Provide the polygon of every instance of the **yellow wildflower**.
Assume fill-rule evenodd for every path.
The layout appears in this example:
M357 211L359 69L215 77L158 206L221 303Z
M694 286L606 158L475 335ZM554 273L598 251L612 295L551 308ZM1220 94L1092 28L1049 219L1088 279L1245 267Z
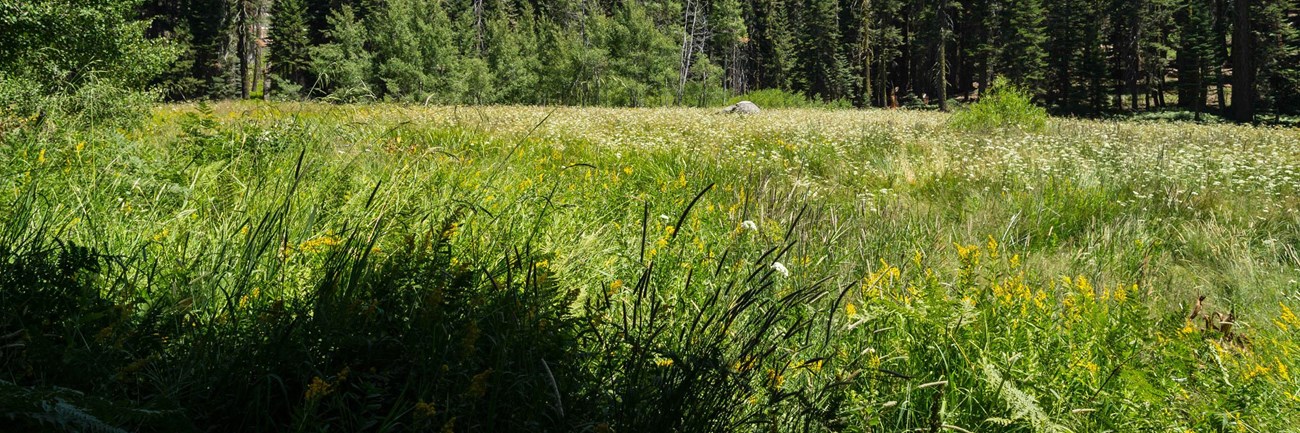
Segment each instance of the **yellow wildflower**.
M779 374L774 370L770 368L767 372L768 384L770 388L778 389L782 387L784 380L784 376Z
M1127 300L1127 293L1125 288L1122 284L1117 286L1111 296L1118 302L1123 302Z
M1300 319L1286 304L1278 303L1281 308L1280 320L1284 323L1288 324L1292 327L1300 327Z
M848 315L848 316L852 317L856 316L857 312L857 310L853 303L847 303L846 306L846 311Z
M304 398L309 401L315 401L330 394L333 390L333 386L327 381L323 380L319 377L313 377L312 381L309 385Z
M488 380L493 372L493 369L490 368L474 376L471 381L470 387L467 394L475 398L482 398L486 393Z
M436 410L433 404L421 400L416 403L413 413L416 419L425 419L434 417L436 414Z
M1245 379L1252 379L1256 377L1266 375L1270 370L1269 368L1256 364L1254 368L1250 370L1245 373Z
M664 367L668 367L673 365L674 361L671 359L664 358L666 359L659 359L655 362L657 366Z

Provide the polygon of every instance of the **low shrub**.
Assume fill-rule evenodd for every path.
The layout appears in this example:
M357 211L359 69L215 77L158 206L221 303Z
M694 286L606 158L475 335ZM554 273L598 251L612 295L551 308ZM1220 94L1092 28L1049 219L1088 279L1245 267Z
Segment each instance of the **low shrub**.
M1046 128L1048 115L1045 109L1034 104L1030 95L999 76L977 103L955 113L950 120L952 126L959 129L974 131L1012 130L1030 132L1039 132Z

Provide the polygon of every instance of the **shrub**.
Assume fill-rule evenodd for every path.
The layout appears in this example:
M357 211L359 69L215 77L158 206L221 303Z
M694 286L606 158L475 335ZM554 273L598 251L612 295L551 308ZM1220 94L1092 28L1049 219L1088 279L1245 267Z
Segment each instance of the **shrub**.
M995 79L987 94L983 95L979 101L968 108L954 114L950 121L952 126L959 129L984 131L997 130L1015 130L1031 132L1041 131L1046 127L1048 115L1045 109L1034 104L1027 92L1013 85L1002 77Z
M837 100L829 103L807 98L803 95L778 89L763 89L730 98L727 103L732 104L745 100L751 101L763 109L772 108L848 108L852 105L846 100Z

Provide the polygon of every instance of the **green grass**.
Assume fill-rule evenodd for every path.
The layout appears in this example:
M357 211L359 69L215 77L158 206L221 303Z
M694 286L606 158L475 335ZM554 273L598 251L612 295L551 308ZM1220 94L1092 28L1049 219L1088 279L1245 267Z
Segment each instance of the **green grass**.
M1299 133L1294 129L1050 119L1029 130L963 127L941 112L772 109L751 117L717 116L713 110L220 103L158 106L144 122L75 127L13 115L0 120L0 312L0 416L23 427L163 431L225 429L384 431L896 431L950 427L974 431L1292 431L1300 408L1300 292ZM1235 318L1226 335L1212 317L1215 313ZM1199 295L1207 296L1197 318L1187 319Z

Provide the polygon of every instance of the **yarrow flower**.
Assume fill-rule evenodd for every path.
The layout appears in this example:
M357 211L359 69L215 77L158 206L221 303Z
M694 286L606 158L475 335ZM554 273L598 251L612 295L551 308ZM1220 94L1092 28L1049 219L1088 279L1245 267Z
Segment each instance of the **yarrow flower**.
M778 262L772 262L771 268L785 277L789 277L789 270L782 263Z
M751 220L746 220L741 223L742 228L753 231L757 231L759 229L758 228L755 222Z

